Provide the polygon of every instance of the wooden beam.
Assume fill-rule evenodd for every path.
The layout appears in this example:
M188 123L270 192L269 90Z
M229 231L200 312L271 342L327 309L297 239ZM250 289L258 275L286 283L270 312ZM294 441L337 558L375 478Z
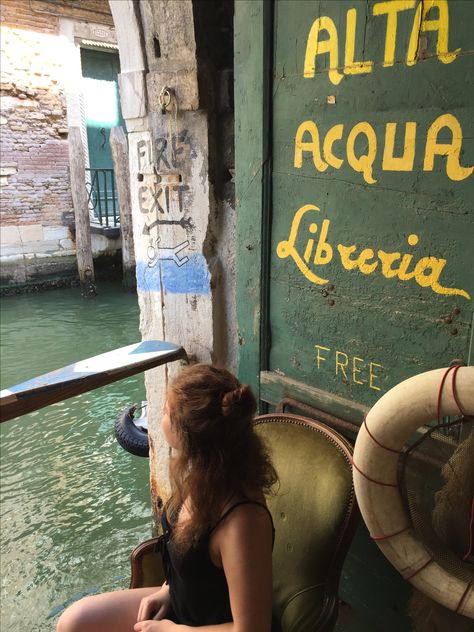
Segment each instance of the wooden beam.
M186 351L178 345L164 341L150 340L130 345L83 360L0 391L0 423L52 404L170 362L180 359L186 359Z
M265 31L268 27L268 11L263 0L243 0L235 3L235 120L239 122L239 132L235 137L237 236L236 284L237 292L238 351L238 378L251 386L258 399L260 388L260 372L263 364L261 354L262 293L262 280L260 272L262 265L262 237L264 229L263 203L264 195L265 131L266 93L264 86L266 81L264 51Z
M70 127L68 136L69 144L69 155L71 190L74 208L76 239L76 254L82 296L87 297L96 296L94 268L91 245L89 208L86 186L84 149L79 127Z
M135 265L135 258L133 236L130 185L130 178L128 145L127 138L122 127L116 126L111 129L110 136L110 142L118 200L120 211L120 221L122 252L123 274L123 285L126 289L134 290L136 286Z
M359 425L361 424L364 417L368 412L369 408L357 402L349 400L324 390L270 371L262 371L260 375L260 396L262 400L272 405L276 405L281 400L287 397L293 398L299 401L316 407L326 412Z

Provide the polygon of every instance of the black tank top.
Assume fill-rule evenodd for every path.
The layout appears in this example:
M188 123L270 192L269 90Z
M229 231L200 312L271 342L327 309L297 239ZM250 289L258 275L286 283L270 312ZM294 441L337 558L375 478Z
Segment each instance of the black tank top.
M217 526L237 507L244 504L253 504L261 506L268 512L272 523L273 541L275 532L272 517L268 509L264 504L251 500L243 500L231 506L214 526L197 544L181 554L176 549L173 545L172 539L173 519L168 519L166 506L163 512L161 521L163 530L163 556L167 582L170 588L170 594L173 613L173 620L177 623L193 626L214 625L232 621L232 617L227 582L223 569L215 566L211 559L209 551L210 537Z

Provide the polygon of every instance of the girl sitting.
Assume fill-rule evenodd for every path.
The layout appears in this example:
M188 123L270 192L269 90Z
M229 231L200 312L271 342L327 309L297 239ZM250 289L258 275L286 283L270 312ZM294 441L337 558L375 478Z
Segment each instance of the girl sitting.
M57 632L178 632L198 628L205 632L269 632L271 628L272 596L272 579L271 560L274 535L273 522L265 503L265 494L269 493L277 477L268 455L253 426L256 401L249 387L242 384L228 371L199 363L185 369L170 386L162 420L162 431L173 452L170 461L171 498L163 510L164 553L167 581L160 587L123 590L84 598L67 609L58 621Z

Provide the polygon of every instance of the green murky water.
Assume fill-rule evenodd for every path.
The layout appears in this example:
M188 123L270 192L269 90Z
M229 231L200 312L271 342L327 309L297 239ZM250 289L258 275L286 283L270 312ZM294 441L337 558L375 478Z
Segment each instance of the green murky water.
M113 424L118 411L129 403L144 400L143 373L133 377L48 407L1 425L1 575L2 579L1 630L43 632L54 630L56 619L65 606L82 595L125 587L129 580L129 553L137 543L150 536L152 523L149 495L148 459L132 456L118 445L113 435ZM101 284L99 296L93 300L81 299L78 289L57 290L39 294L4 298L1 302L1 388L6 387L84 358L139 341L137 298L122 292L120 286Z

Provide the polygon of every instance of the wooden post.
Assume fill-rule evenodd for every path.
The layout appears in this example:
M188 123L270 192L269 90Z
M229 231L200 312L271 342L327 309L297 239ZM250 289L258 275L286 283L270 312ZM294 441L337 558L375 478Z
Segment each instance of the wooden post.
M135 261L131 206L130 179L128 147L127 139L122 127L116 126L111 129L110 138L110 143L114 168L115 179L120 210L120 220L122 251L123 273L123 286L130 290L134 290L136 286L135 267Z
M76 252L81 291L83 297L91 297L97 294L94 282L94 269L91 245L90 221L85 173L85 161L81 135L79 127L69 127L69 155L71 190L74 208L76 239Z

